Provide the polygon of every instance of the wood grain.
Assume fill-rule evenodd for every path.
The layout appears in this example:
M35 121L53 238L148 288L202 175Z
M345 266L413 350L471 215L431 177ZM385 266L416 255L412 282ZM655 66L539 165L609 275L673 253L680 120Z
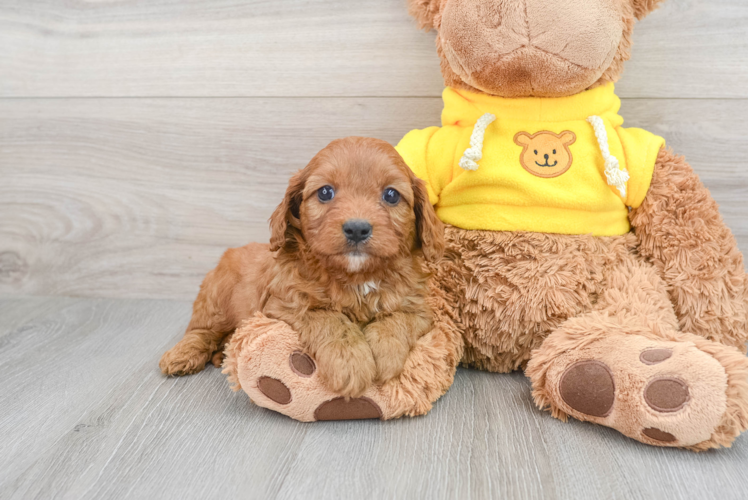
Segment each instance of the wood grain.
M158 373L157 362L162 350L178 339L189 312L189 302L50 298L0 300L0 400L0 498L161 498L166 499L217 498L435 498L599 499L692 498L725 500L744 497L744 480L748 459L748 438L742 436L731 449L698 454L645 446L606 428L575 421L563 423L533 407L528 380L522 374L500 375L460 369L454 385L427 417L386 422L373 421L302 424L250 404L244 393L232 394L219 370L211 368L195 376L170 380Z
M405 0L352 1L348 0L289 0L270 2L263 0L191 0L64 2L53 0L10 0L0 3L0 97L99 96L439 96L443 85L431 34L419 33L406 11ZM619 89L624 97L748 97L745 79L748 62L748 4L743 0L671 0L636 27L634 55Z
M282 198L288 178L330 140L347 135L376 136L395 142L409 130L439 123L441 100L430 98L309 99L303 98L252 99L174 99L72 99L0 100L0 178L0 293L119 297L193 298L203 275L213 267L225 248L268 239L267 219ZM623 112L629 126L642 126L665 136L675 150L686 155L712 191L743 249L748 248L748 222L745 217L745 201L748 196L748 175L742 159L748 156L748 100L637 100L625 100Z
M356 1L344 0L129 0L103 1L7 0L0 3L0 385L0 498L461 498L638 499L657 498L744 499L748 438L742 435L731 449L699 454L644 446L609 429L574 421L563 423L534 408L526 377L459 370L453 387L427 417L389 422L334 422L305 425L251 405L246 395L230 393L223 375L213 368L191 378L167 379L158 372L157 359L182 335L199 282L227 247L268 240L267 219L280 199L289 176L330 140L347 135L375 136L395 142L408 130L439 123L442 80L431 34L418 33L401 0ZM671 0L636 27L633 57L618 87L627 124L662 134L676 151L686 155L718 201L743 250L748 250L748 177L743 160L748 156L748 3L743 0Z

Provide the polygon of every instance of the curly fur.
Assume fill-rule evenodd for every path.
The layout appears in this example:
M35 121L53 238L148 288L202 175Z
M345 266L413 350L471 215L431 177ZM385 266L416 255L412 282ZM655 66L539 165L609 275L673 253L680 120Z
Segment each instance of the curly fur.
M451 306L437 289L433 289L427 300L429 305L439 316L432 329L417 340L410 353L399 376L382 385L374 386L367 391L366 395L376 401L382 411L382 418L387 420L405 416L412 417L428 413L434 404L452 385L456 368L462 353L462 339L449 318ZM287 364L288 354L297 350L298 335L287 323L271 319L257 312L254 317L245 320L232 336L226 347L223 373L227 374L233 390L237 391L243 389L252 394L252 385L256 384L256 374L252 374L252 367L259 365L271 370L277 370L279 365ZM291 408L269 402L268 407L302 421L314 421L313 411L316 406L334 396L323 388L298 377L289 377L285 382L299 402ZM247 387L242 387L242 379L247 383Z
M194 306L193 316L183 340L162 357L161 366L163 373L178 375L199 372L216 352L220 353L227 336L244 320L259 311L271 318L284 321L298 331L305 348L314 356L324 382L341 395L357 397L376 381L384 382L399 375L415 342L432 328L432 316L427 301L427 275L423 272L421 261L439 258L443 244L443 229L428 201L423 183L415 177L391 145L374 139L350 138L332 142L291 180L285 198L271 218L271 245L252 244L227 251L216 268L206 277ZM363 242L354 244L342 233L342 224L351 218L368 219L373 226L371 237ZM339 191L331 203L321 203L316 196L317 190L324 185L334 186ZM399 203L390 206L382 201L383 189L395 187L402 197ZM356 252L356 269L351 270L350 252Z

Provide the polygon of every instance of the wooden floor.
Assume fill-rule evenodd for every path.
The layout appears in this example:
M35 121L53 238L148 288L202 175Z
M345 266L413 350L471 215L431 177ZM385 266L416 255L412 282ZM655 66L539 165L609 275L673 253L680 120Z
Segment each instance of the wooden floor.
M45 298L0 299L0 437L0 499L56 498L325 498L533 498L598 499L681 498L716 499L745 498L748 440L742 437L731 449L700 454L651 447L635 442L612 430L574 421L563 423L534 408L527 379L522 374L498 375L460 369L453 387L426 417L387 422L370 421L303 424L250 404L245 394L232 394L219 370L213 368L189 378L164 378L156 368L160 353L178 338L188 319L190 303L160 300Z
M427 417L397 421L301 424L250 405L245 395L231 393L215 368L188 379L164 379L156 369L159 355L177 340L187 323L198 284L226 247L268 239L267 219L282 196L288 177L330 140L347 135L375 136L395 142L409 130L439 124L442 84L432 35L417 32L401 0L147 0L90 1L2 0L0 8L0 498L393 498L747 498L748 436L741 437L732 449L699 454L646 447L607 429L577 422L562 423L533 408L528 382L521 374L497 375L461 370L452 389ZM662 134L677 153L685 154L712 192L744 252L748 248L748 4L745 0L673 0L636 27L634 55L618 88L627 124Z

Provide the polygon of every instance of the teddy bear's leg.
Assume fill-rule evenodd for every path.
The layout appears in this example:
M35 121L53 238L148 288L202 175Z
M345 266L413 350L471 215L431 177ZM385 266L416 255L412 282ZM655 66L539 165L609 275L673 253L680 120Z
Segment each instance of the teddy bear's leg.
M729 445L748 425L748 359L736 349L692 334L677 331L677 319L670 303L666 287L654 268L631 258L607 275L608 288L599 298L596 311L569 319L550 335L532 355L526 373L532 379L534 400L541 407L549 407L554 416L564 420L569 416L614 428L626 435L647 444L682 447L699 450Z
M408 356L401 374L382 385L370 387L361 397L347 400L326 388L320 379L314 359L304 352L298 334L286 323L270 319L260 314L247 321L234 333L225 350L224 370L236 390L243 389L256 404L302 421L341 420L378 418L386 420L403 416L415 416L428 413L434 403L451 386L457 365L462 355L462 339L446 312L450 309L438 289L428 298L436 317L434 328L416 341Z
M630 213L631 223L636 229L640 254L653 264L670 288L670 294L681 329L724 344L734 346L745 352L748 338L748 286L743 257L730 230L721 218L717 203L684 158L664 149L659 154L648 195L642 205Z

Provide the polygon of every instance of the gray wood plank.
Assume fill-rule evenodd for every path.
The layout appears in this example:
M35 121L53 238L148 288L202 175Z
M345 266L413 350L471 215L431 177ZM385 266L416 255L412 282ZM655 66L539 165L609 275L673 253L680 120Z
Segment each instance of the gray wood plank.
M187 302L33 298L33 307L50 310L63 304L62 313L35 316L20 312L23 303L0 299L0 322L26 320L12 335L18 342L11 350L0 349L0 378L14 374L12 382L0 385L0 400L13 403L13 409L0 408L0 498L453 498L525 498L592 499L687 498L724 499L744 498L744 477L748 461L748 438L742 436L731 449L700 453L647 447L606 428L574 421L563 423L533 407L528 380L521 374L499 375L460 369L453 387L426 417L388 422L375 421L302 424L251 405L244 393L232 394L219 370L211 369L191 377L170 380L159 375L156 364L162 348L175 340L188 315Z
M305 165L314 153L334 138L350 135L376 136L395 142L408 130L438 124L441 104L436 98L308 99L304 98L252 99L80 99L0 100L0 203L0 294L97 296L193 299L201 280L227 247L242 245L249 241L268 241L267 219L280 201L290 174ZM744 205L748 195L748 174L742 158L748 157L748 100L624 100L623 112L629 126L642 126L665 136L675 150L686 155L712 191L743 249L748 248L748 221Z
M53 96L439 96L443 85L433 44L434 35L419 33L406 13L405 0L380 0L376 2L354 2L346 0L285 0L281 2L224 0L83 2L62 2L51 0L9 0L0 4L0 97ZM621 84L623 97L748 97L748 87L744 84L748 71L748 4L742 0L669 0L662 9L641 23L636 31L634 57Z
M0 301L0 322L4 333L0 337L0 377L2 381L0 413L0 484L8 484L14 475L35 461L47 449L68 433L77 434L89 427L99 425L110 417L103 414L98 417L104 420L81 422L81 417L102 400L113 397L111 391L120 386L137 368L152 363L153 354L168 348L170 337L176 338L189 320L190 308L187 303L79 300L64 298L31 298Z
M32 297L14 298L6 297L0 299L0 351L6 348L14 341L10 338L3 338L11 332L16 332L18 328L22 328L28 323L36 319L40 320L46 317L57 314L62 310L69 306L74 299L69 299L61 298L58 300L51 300L47 297Z

